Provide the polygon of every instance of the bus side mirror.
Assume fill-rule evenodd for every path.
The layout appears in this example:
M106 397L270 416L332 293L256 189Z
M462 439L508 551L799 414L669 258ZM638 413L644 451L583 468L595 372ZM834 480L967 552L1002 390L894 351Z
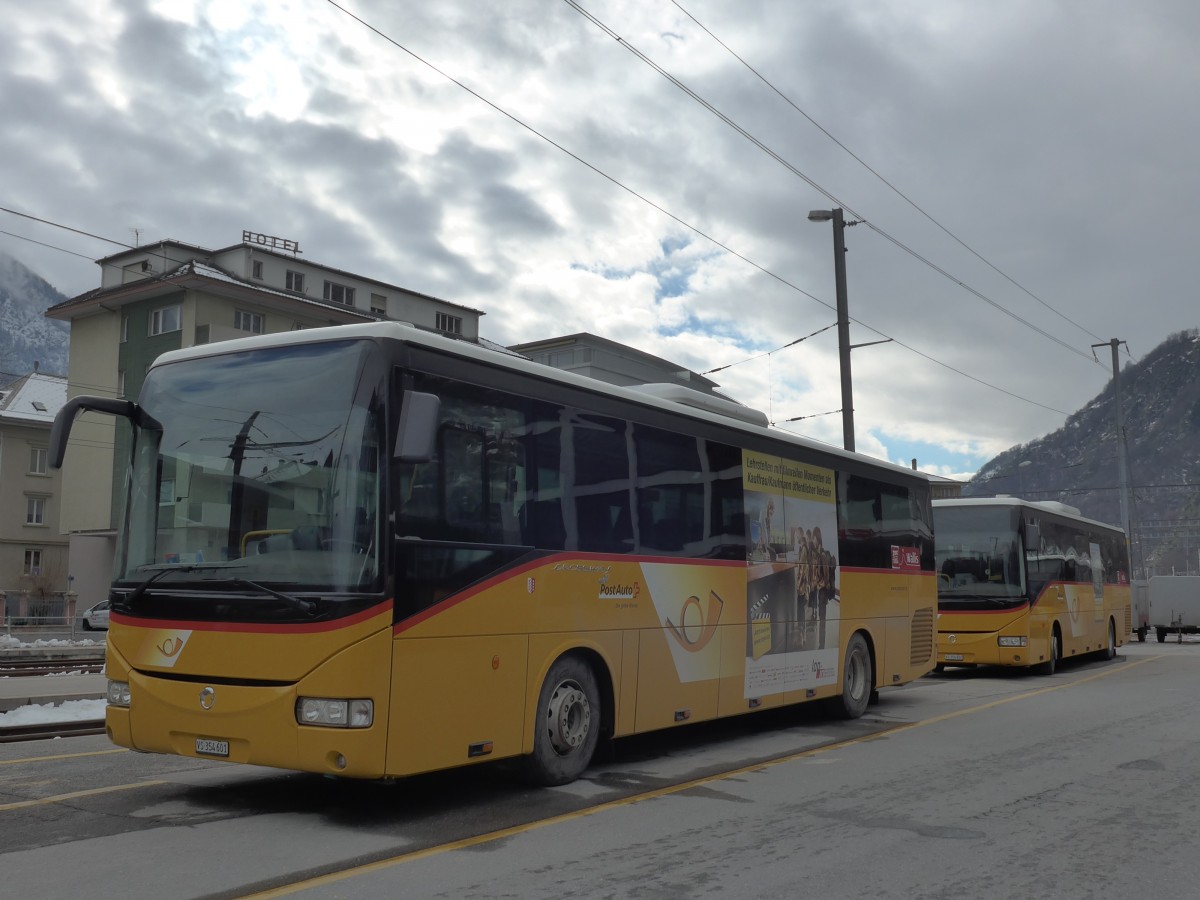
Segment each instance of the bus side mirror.
M49 465L57 470L62 467L69 437L76 415L86 411L93 411L128 419L133 424L161 430L161 426L151 417L143 412L139 406L131 400L82 395L69 400L60 410L54 419L50 436Z
M437 427L440 416L440 400L437 395L407 390L403 394L394 457L401 462L427 462L434 456Z

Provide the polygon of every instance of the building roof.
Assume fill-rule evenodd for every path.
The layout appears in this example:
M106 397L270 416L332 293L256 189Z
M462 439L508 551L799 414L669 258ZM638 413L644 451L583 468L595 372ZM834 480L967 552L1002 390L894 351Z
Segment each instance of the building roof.
M76 303L84 304L102 294L107 298L135 284L151 281L159 283L172 278L191 265L201 265L205 270L219 273L222 279L259 291L263 291L296 300L307 300L321 306L345 310L354 308L330 301L308 297L292 292L268 288L257 281L251 281L233 276L213 264L214 259L224 254L241 249L253 251L257 255L267 255L288 261L295 261L319 270L440 304L480 316L486 314L480 310L397 285L323 264L302 259L294 254L280 251L256 243L242 242L214 250L175 240L169 239L128 249L95 260L100 266L115 265L121 258L133 255L153 254L157 248L176 248L193 257L189 263L159 276L106 289L93 289L52 307L46 314L73 308ZM377 317L364 313L364 318L372 319Z
M67 401L67 377L44 374L35 371L19 379L8 388L0 399L0 419L16 422L51 424L55 416Z
M82 311L119 299L131 301L152 297L186 288L197 288L222 283L239 292L253 292L254 296L271 295L309 306L350 315L362 320L374 320L382 317L369 311L326 300L275 288L236 277L215 266L195 260L191 260L169 272L111 287L90 290L47 309L45 315L50 318L69 320Z

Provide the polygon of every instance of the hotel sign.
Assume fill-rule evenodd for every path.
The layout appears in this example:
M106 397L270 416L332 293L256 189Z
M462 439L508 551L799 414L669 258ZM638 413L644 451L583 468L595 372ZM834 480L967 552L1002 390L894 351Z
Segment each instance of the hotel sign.
M282 238L243 230L242 239L243 243L255 244L266 248L299 254L301 252L297 241Z

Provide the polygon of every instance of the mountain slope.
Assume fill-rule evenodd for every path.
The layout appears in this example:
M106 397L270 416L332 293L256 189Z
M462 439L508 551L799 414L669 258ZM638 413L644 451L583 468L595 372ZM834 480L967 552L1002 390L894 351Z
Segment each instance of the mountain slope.
M1120 376L1126 450L1133 496L1130 512L1133 529L1135 570L1141 561L1161 572L1197 566L1196 553L1200 536L1200 332L1193 330L1172 335L1139 362L1126 365ZM1069 418L1062 428L1035 441L1009 449L984 465L964 489L963 496L990 496L1001 492L1038 500L1061 500L1095 519L1119 525L1121 520L1114 394L1111 380L1103 392Z
M32 371L36 362L40 371L63 375L67 374L69 328L66 323L45 319L45 310L67 298L14 258L0 251L0 372L22 375Z

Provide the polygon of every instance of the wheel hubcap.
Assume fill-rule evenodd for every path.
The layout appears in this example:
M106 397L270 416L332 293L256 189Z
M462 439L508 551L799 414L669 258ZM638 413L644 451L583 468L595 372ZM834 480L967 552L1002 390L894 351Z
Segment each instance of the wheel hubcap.
M550 699L548 710L548 723L550 740L556 752L564 755L578 748L585 740L589 732L591 712L589 703L585 693L574 682L564 682L556 687Z
M856 653L848 661L846 673L847 690L851 697L857 700L862 696L865 683L865 675L863 663L860 654Z

